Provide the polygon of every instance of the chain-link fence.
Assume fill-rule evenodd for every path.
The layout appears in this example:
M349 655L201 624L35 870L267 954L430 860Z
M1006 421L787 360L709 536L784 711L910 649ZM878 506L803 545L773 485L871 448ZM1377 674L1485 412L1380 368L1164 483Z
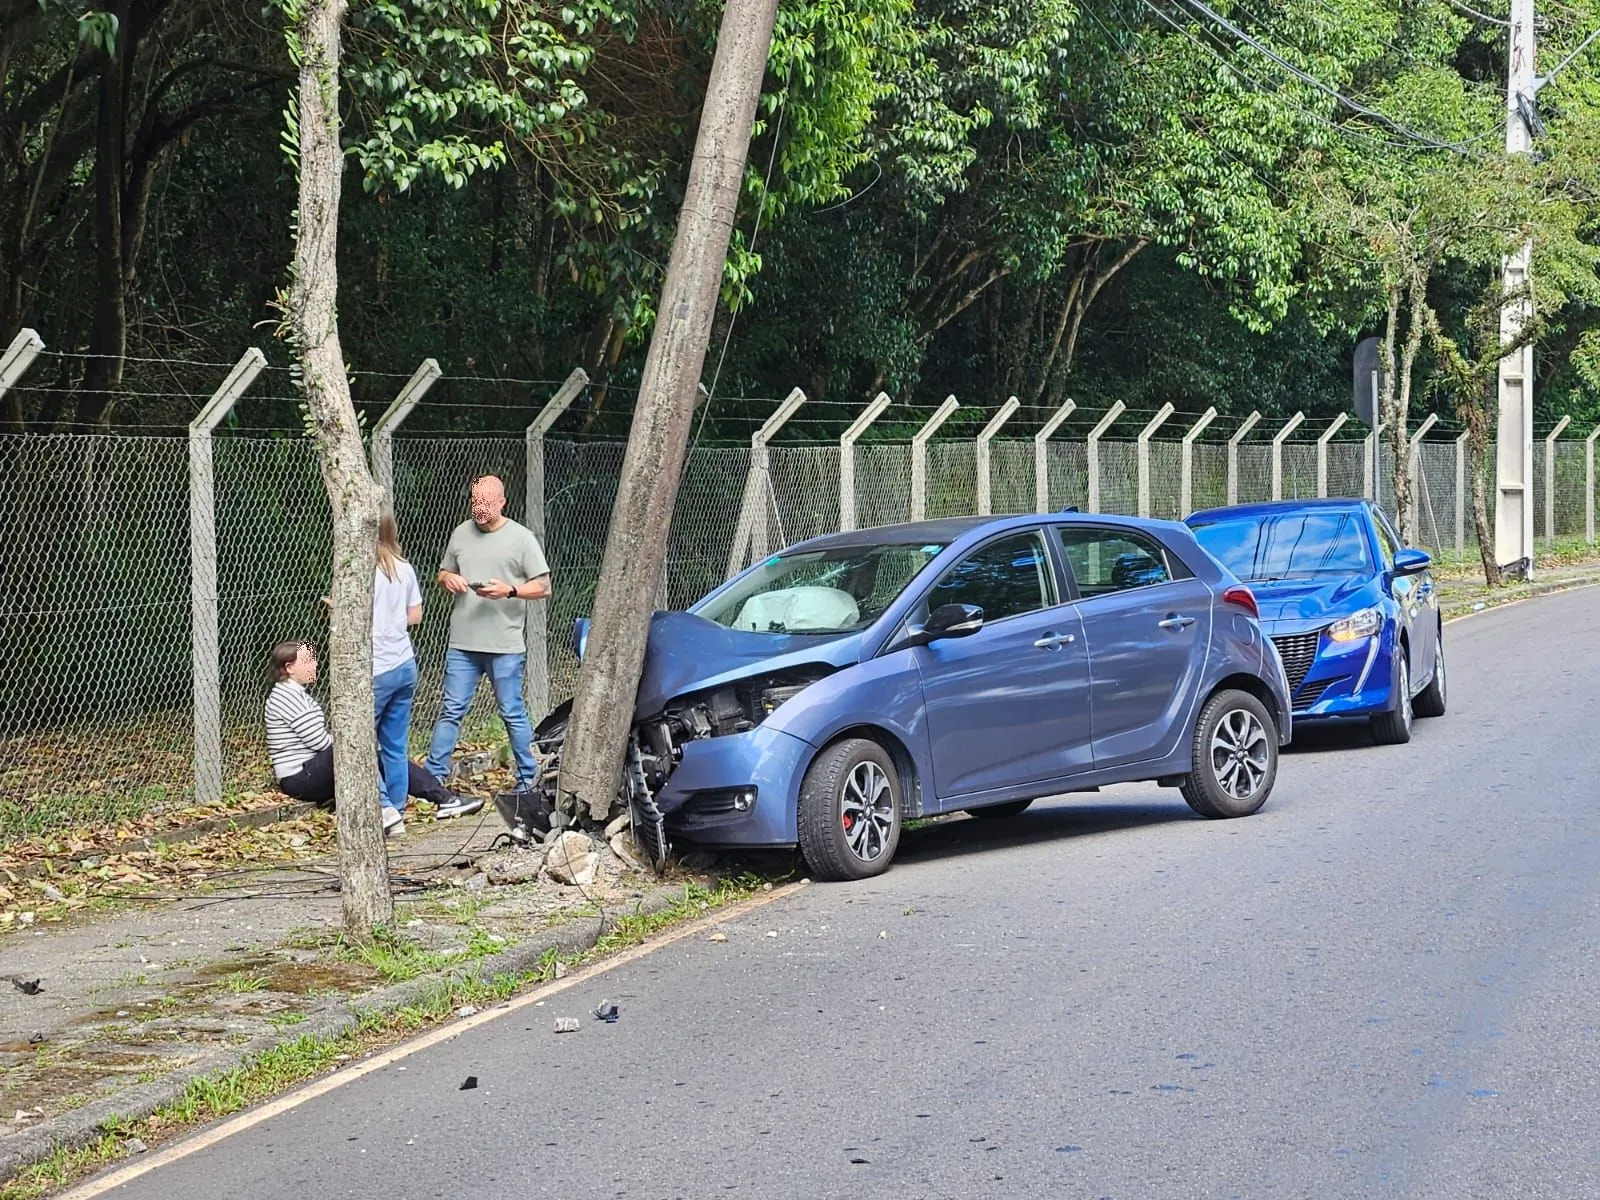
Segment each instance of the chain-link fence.
M225 793L271 787L260 730L267 652L280 639L324 640L330 539L327 501L311 443L299 434L218 432L215 437L0 435L0 838L106 820L192 799L209 710L196 697L214 694ZM570 694L577 678L569 631L592 602L625 449L623 442L501 435L405 435L392 439L392 501L403 541L425 584L425 616L415 635L421 680L413 729L420 750L438 710L450 608L431 580L450 530L467 516L467 492L474 476L493 471L506 481L511 515L542 528L555 583L545 615L545 654L529 667L551 705ZM658 603L683 608L758 553L841 526L840 450L833 444L773 444L762 461L749 447L697 446L685 464ZM1386 449L1375 468L1367 441L1254 443L1229 447L1221 437L1192 444L1101 440L1097 454L1099 508L1175 519L1192 509L1271 498L1328 495L1388 494L1393 465ZM1417 542L1437 552L1470 551L1475 541L1457 443L1420 444L1413 499ZM911 516L915 452L910 444L865 441L855 447L855 521L860 528L902 521ZM936 439L926 447L925 510L929 518L975 512L980 508L978 458L971 433ZM1572 440L1558 445L1548 494L1544 446L1536 453L1538 533L1545 536L1549 495L1557 536L1584 536L1590 508L1586 447ZM989 508L998 513L1034 510L1040 446L1024 436L991 442ZM1091 459L1081 431L1052 437L1042 450L1048 508L1089 507ZM208 455L214 489L215 597L203 593L192 534L197 455ZM484 688L468 727L493 728L492 702ZM197 634L214 611L215 654Z

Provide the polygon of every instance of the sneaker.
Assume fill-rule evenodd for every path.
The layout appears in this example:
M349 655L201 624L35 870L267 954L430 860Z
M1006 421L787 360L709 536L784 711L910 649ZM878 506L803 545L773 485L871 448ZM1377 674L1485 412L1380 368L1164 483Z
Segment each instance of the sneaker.
M395 809L385 806L383 810L383 830L386 838L396 838L403 837L405 833L405 825L403 815Z
M436 807L435 820L442 820L471 815L482 809L484 801L481 797L463 796L451 794L447 800Z

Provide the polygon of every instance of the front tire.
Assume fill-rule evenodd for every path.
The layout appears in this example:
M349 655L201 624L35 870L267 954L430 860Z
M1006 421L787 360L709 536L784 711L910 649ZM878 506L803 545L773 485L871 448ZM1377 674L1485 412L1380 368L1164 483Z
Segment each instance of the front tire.
M983 820L997 820L1013 818L1027 810L1033 804L1033 799L1027 799L973 808L965 810L970 817Z
M1412 706L1416 717L1433 718L1445 716L1447 703L1447 676L1445 655L1441 630L1437 641L1434 674L1427 687L1417 697Z
M888 753L876 741L850 737L826 747L811 764L801 784L798 807L798 838L801 851L816 878L831 881L859 880L883 873L888 867L896 851L901 830L901 791L898 773Z
M1399 745L1408 743L1411 739L1414 711L1410 688L1408 656L1402 653L1397 672L1397 699L1394 709L1374 715L1371 719L1372 736L1378 745Z
M1240 690L1221 691L1207 702L1194 729L1191 770L1180 787L1183 797L1196 814L1213 819L1244 817L1258 811L1273 788L1278 762L1278 730L1272 716L1257 698Z

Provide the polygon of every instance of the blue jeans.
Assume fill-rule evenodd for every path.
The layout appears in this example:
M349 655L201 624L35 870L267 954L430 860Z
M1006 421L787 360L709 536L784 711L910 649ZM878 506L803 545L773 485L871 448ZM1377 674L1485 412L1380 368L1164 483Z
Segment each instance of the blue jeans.
M470 705L481 677L488 674L494 688L498 710L506 728L516 766L519 787L532 788L539 780L539 767L532 748L532 728L521 691L526 654L522 653L496 654L450 648L446 655L441 715L435 727L430 753L425 768L441 781L447 779L460 732L460 724Z
M409 726L418 676L416 663L414 659L374 677L376 728L382 786L382 800L385 807L403 811L406 803L409 776L408 745Z

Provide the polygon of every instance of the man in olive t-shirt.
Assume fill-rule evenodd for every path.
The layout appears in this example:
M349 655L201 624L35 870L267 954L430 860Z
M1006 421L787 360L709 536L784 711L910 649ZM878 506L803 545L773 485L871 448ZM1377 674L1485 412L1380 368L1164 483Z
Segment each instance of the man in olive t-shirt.
M546 599L550 594L550 573L541 548L532 532L504 515L506 498L502 479L485 475L474 482L471 492L471 519L454 528L443 555L437 579L455 597L446 659L441 716L436 724L426 769L443 782L448 777L462 722L482 676L489 675L512 749L520 788L529 789L538 781L539 770L532 746L532 729L521 690L526 656L525 632L526 602Z

